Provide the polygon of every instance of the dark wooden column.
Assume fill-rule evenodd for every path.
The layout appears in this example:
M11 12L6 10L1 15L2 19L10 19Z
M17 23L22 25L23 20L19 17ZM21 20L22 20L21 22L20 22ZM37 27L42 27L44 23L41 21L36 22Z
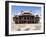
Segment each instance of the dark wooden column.
M34 24L35 22L35 16L34 18Z

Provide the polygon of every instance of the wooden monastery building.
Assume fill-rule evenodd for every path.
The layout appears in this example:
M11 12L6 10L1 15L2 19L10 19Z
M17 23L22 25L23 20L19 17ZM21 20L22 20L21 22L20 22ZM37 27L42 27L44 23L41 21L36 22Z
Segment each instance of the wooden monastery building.
M13 22L14 20L15 24L34 24L39 23L39 21L40 17L37 15L33 15L31 11L21 11L21 14L19 15L15 15L17 16L13 17Z

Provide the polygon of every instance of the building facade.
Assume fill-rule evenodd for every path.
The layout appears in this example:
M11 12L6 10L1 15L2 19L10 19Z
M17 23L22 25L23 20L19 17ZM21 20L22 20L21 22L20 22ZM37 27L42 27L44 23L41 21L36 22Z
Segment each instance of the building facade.
M31 24L34 23L32 24L39 23L39 21L40 17L38 15L34 15L30 12L26 11L21 11L21 14L19 15L15 15L17 16L13 17L13 22L14 20L15 24Z

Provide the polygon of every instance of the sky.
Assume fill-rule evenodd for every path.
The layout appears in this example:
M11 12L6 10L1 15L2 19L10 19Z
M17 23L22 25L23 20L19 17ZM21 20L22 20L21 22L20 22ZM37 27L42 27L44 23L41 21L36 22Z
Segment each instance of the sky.
M11 11L12 13L10 14L14 15L18 15L21 11L21 10L26 11L32 11L32 14L39 14L40 16L41 11L41 7L31 6L20 6L12 5L11 9L12 7Z

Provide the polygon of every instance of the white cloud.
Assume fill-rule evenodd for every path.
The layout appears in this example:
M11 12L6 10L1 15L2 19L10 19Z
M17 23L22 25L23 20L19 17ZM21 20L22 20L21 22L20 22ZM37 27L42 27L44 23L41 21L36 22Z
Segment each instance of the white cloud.
M38 15L40 18L40 13L36 13L33 15Z
M20 11L17 15L21 15Z

